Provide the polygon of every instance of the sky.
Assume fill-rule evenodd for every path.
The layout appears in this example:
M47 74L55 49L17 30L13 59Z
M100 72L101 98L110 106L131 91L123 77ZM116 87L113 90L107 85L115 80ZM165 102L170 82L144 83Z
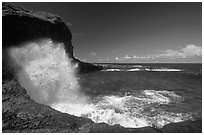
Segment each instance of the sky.
M180 3L176 2L167 2L163 3L153 2L154 3L146 2L144 3L140 2L107 2L109 3L101 2L69 2L61 3L63 2L56 3L48 2L46 3L29 2L25 3L12 3L30 10L47 12L59 15L66 22L71 24L71 30L73 37L72 41L74 49L74 56L83 61L95 63L198 63L202 62L202 2L184 2Z

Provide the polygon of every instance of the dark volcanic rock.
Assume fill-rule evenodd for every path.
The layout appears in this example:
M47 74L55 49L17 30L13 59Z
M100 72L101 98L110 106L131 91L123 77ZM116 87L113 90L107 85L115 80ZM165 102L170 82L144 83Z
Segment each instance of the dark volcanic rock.
M77 59L74 60L78 63L78 69L80 73L85 73L99 70L102 70L104 68L102 66L98 65L93 66L93 64L80 61Z
M105 133L112 132L127 132L125 133L132 132L157 132L156 130L150 127L143 128L137 129L127 129L120 126L119 125L113 126L108 125L103 123L99 124L94 124L91 120L84 118L78 117L57 111L48 106L36 103L26 94L26 90L20 86L20 84L14 79L7 81L3 84L2 91L2 126L3 132L60 132L96 132L107 132Z
M74 58L73 53L73 48L71 44L71 40L72 36L68 25L64 23L62 19L58 16L46 13L39 12L35 12L28 11L19 7L13 6L7 3L3 3L2 10L2 24L3 29L2 33L3 39L3 44L2 46L3 50L2 59L3 63L2 68L2 131L11 133L24 132L42 132L40 133L49 132L78 132L85 133L83 132L104 133L117 133L121 132L125 133L129 133L133 132L137 133L148 132L146 133L155 132L201 132L201 127L202 123L200 119L200 121L172 124L167 125L161 129L157 129L150 127L139 128L135 129L131 128L124 128L118 125L113 126L103 123L97 124L93 122L89 119L78 117L57 111L48 106L36 103L35 101L30 98L26 91L19 83L15 78L13 70L9 68L7 52L6 51L9 47L13 46L17 46L24 42L29 41L36 40L40 38L50 38L54 41L59 42L63 42L67 53L68 57L72 58L74 62L78 63L80 72L86 72L101 69L101 67L95 66L92 64L82 62Z
M80 128L83 128L84 124L92 124L94 123L90 120L84 118L80 118L70 115L62 113L59 112L47 106L35 103L26 93L25 89L21 87L19 83L15 80L11 80L3 85L2 92L3 96L2 101L2 110L3 132L80 132Z
M202 133L202 121L200 118L199 120L193 121L188 121L177 123L173 123L166 125L161 129L163 131L161 132L168 133Z

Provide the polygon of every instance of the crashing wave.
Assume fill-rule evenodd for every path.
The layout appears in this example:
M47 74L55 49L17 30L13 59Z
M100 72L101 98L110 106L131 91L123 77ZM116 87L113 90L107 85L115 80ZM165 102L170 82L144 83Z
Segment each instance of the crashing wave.
M110 72L117 71L118 72L123 71L127 71L131 72L132 70L132 72L137 71L144 71L159 72L179 72L183 70L179 69L175 69L161 68L139 68L127 69L123 69L114 68L110 69L105 69L101 71L112 71Z
M178 72L183 70L180 69L175 69L161 68L157 68L153 69L145 68L146 71L151 71L164 72Z
M108 69L105 71L122 71L119 69Z
M192 119L191 114L178 113L172 112L167 112L164 110L158 108L158 106L163 105L167 105L171 103L174 103L182 101L181 97L172 91L163 91L147 90L143 90L139 95L135 96L125 96L121 97L116 95L106 96L98 98L94 102L87 104L80 104L76 105L70 104L56 104L51 107L62 112L71 114L73 115L85 117L90 119L97 123L105 122L111 125L119 124L124 127L139 128L137 127L154 126L160 128L169 123L176 122L180 122L185 120Z
M11 62L17 73L18 80L22 86L26 89L28 93L36 102L44 104L49 105L53 103L64 101L72 103L73 102L84 102L88 99L80 90L80 86L78 82L77 78L75 74L77 65L73 64L71 59L67 55L63 43L58 43L54 42L50 39L41 39L40 41L30 42L25 43L19 47L14 47L9 50L9 52L12 62Z
M136 68L132 69L128 69L127 71L140 71L142 69Z

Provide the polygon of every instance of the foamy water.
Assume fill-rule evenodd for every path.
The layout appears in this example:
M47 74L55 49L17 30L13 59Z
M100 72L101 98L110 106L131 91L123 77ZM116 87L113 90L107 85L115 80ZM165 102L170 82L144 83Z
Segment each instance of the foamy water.
M140 71L142 69L136 68L127 70L128 71Z
M148 90L144 90L137 96L125 96L121 97L116 95L108 96L101 97L97 99L97 102L86 104L78 104L76 108L80 108L82 110L74 109L72 104L53 104L52 107L62 112L84 117L89 118L95 122L98 123L104 122L113 125L118 124L124 127L139 128L137 127L151 126L155 127L160 128L169 123L178 122L185 121L183 120L193 119L191 114L179 113L171 112L167 112L164 110L158 108L158 106L163 105L167 105L171 103L176 103L182 101L183 99L172 91L162 91Z
M159 72L179 72L183 70L179 69L175 69L161 68L138 68L124 69L115 68L111 68L109 69L103 69L102 71L114 72L118 71L117 72L124 71L131 72L140 71L144 71Z
M49 39L44 39L39 41L24 43L21 47L11 48L9 52L12 62L11 61L13 67L18 67L16 69L18 80L22 86L26 89L28 93L36 102L50 106L56 110L74 115L88 118L97 123L104 122L111 125L120 124L121 126L134 128L148 126L155 126L159 128L171 122L180 122L188 119L192 119L190 114L172 112L168 112L158 107L161 105L168 105L172 103L176 104L184 99L172 91L160 90L142 90L136 95L126 95L122 96L114 95L100 96L90 100L89 97L81 92L83 88L81 88L75 72L77 65L73 64L71 59L68 58L64 49L64 45L61 43L55 43ZM130 70L131 71L139 71L140 66L136 66L138 67ZM106 71L120 71L120 69L110 69Z
M163 72L161 71L166 72L178 72L183 70L180 69L174 69L162 68L158 69L158 68L153 69L145 68L146 71L152 71Z
M120 71L120 69L108 69L105 71Z

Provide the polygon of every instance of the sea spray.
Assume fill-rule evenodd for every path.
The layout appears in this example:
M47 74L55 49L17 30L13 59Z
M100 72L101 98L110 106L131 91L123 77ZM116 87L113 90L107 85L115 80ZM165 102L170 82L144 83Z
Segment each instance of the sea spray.
M18 80L22 86L26 89L28 93L36 102L48 105L55 103L63 102L74 103L81 103L86 101L87 97L80 91L80 87L77 80L75 73L77 66L78 65L72 64L71 60L66 54L63 43L56 43L49 39L41 39L41 40L33 42L24 43L21 47L11 48L9 52L12 60L13 66L19 67L17 73Z

